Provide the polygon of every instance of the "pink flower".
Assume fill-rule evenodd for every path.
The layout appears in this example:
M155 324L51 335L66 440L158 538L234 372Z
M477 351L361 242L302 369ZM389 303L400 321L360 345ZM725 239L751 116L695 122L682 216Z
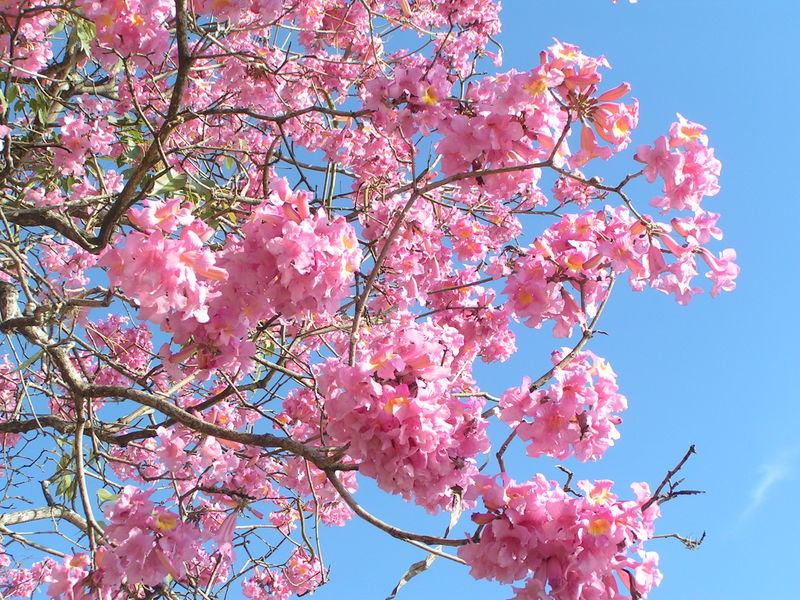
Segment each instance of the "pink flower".
M187 442L179 428L169 428L159 427L156 431L161 444L156 454L170 471L181 472L188 457L184 450L187 444Z
M736 286L735 281L740 271L740 267L733 262L736 258L736 252L732 249L726 249L722 251L719 257L716 257L707 250L703 248L699 252L704 261L712 268L706 275L713 282L713 286L710 292L711 296L715 297L722 291L733 291Z
M133 224L147 231L158 228L167 233L171 233L179 226L189 226L194 220L188 207L184 205L180 197L165 201L157 200L145 200L143 209L130 209L128 216Z
M5 137L10 134L11 130L8 126L4 125L0 125L0 151L4 150L5 144Z
M683 162L681 154L670 152L667 138L663 135L656 139L653 149L648 146L639 146L635 156L635 160L645 163L644 173L646 178L650 183L654 182L659 174L660 174L665 181L673 184L678 183Z
M681 114L677 114L678 121L672 124L669 131L670 139L670 147L674 148L679 147L685 144L696 142L707 146L708 140L706 135L702 133L706 128L699 124L687 120Z
M47 590L48 595L53 599L66 600L81 600L88 599L90 595L87 589L89 583L88 579L90 560L87 554L82 553L65 557L63 563L52 568L44 580L50 583Z

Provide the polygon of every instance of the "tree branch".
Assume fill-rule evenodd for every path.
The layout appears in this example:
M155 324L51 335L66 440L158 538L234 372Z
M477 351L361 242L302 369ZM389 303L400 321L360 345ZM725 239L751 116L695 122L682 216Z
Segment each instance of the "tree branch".
M467 539L453 539L414 533L403 530L381 520L364 509L352 496L335 474L334 469L324 468L323 470L331 483L348 506L360 517L367 522L387 533L391 536L404 541L415 541L431 546L438 545L456 547L464 545L471 541Z
M188 29L188 20L186 11L185 0L175 0L175 26L178 55L178 67L166 116L156 136L145 152L138 167L132 172L116 200L104 217L98 235L91 240L95 245L87 250L97 254L109 243L119 219L137 201L142 192L137 193L138 186L145 178L148 172L160 159L161 149L174 129L179 123L178 115L193 59L190 53L187 33Z
M79 514L64 506L57 505L0 514L0 526L7 526L39 520L54 519L61 519L66 521L85 532L88 530L88 524Z

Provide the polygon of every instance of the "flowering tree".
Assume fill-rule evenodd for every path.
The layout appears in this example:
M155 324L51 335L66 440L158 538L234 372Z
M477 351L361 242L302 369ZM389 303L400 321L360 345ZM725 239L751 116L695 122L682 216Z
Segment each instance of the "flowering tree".
M646 550L661 503L680 494L671 471L655 490L638 482L631 493L607 480L558 483L541 475L519 483L507 471L503 456L517 437L530 455L597 460L616 439L626 401L607 362L587 349L616 280L670 294L682 305L702 290L696 276L704 271L712 295L735 287L735 253L705 247L722 234L700 201L717 193L720 167L702 127L680 116L661 137L627 154L629 174L616 183L586 173L630 147L639 109L627 83L603 81L607 62L557 41L526 72L479 73L501 63L499 5L482 0L0 0L0 191L0 328L4 335L0 369L0 441L4 456L0 565L2 597L101 598L219 597L232 592L256 600L278 600L312 591L332 576L322 559L317 531L357 518L429 553L465 564L472 576L511 584L519 600L641 598L660 581L656 553ZM550 364L496 398L483 391L472 374L475 361L504 361L515 352L514 322L557 336ZM363 477L431 513L450 512L448 532L403 531L359 505L357 486ZM635 198L628 184L639 177L656 186L652 198ZM490 440L488 425L494 420L502 436Z

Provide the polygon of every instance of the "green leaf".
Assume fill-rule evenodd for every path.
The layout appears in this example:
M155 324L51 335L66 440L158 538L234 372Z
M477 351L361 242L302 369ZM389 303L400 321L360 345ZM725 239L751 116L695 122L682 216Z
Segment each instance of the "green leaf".
M41 349L29 358L22 363L12 372L14 373L21 372L29 367L40 358L41 358L45 351Z
M188 188L190 189L206 201L211 201L213 198L213 189L217 187L214 181L201 175L197 175L188 181Z
M74 498L74 492L70 495L70 490L73 486L74 479L72 475L65 475L59 482L56 490L56 494L60 496L68 497L70 499Z
M122 155L125 161L129 163L133 163L141 157L142 153L141 147L132 142L131 143L132 145L127 149L125 151Z
M29 101L30 107L35 113L42 125L47 125L50 102L42 95L37 95Z
M118 495L112 493L104 488L100 488L102 489L98 489L96 493L100 507L101 505L107 502L114 502L118 499Z
M88 55L90 52L91 42L96 38L96 28L94 23L88 20L80 19L74 29L80 43L80 48Z
M19 89L16 85L12 84L7 87L6 91L5 96L9 104L13 102L19 97Z
M182 190L186 187L187 181L186 175L177 173L171 170L156 179L151 190L151 194L158 196L160 195Z
M59 33L64 30L65 24L65 20L59 20L53 27L48 30L47 37L49 38Z

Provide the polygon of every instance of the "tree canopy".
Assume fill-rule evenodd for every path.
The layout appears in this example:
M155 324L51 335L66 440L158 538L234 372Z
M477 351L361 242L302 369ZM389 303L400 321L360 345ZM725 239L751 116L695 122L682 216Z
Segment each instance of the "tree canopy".
M282 600L311 592L336 575L326 564L317 532L358 519L429 553L403 576L402 584L439 558L465 564L465 575L507 583L516 600L642 598L661 581L657 554L647 547L663 502L695 491L681 487L677 474L693 448L654 485L548 478L542 474L517 482L504 457L516 438L528 456L595 461L615 442L627 401L608 362L588 349L615 286L657 290L686 305L697 293L731 291L738 273L734 250L717 248L722 232L702 201L717 194L720 167L703 126L680 115L658 139L633 141L639 110L629 84L607 76L608 62L560 40L538 54L527 71L501 71L500 4L486 0L23 0L0 0L0 251L0 445L3 450L0 587L3 597L48 596L55 599L191 598L242 595L253 600ZM523 334L556 337L540 368L496 397L482 389L472 366L506 361L516 350L517 322L528 328ZM364 477L427 512L451 514L445 532L403 530L359 504L357 489ZM603 165L631 146L636 152L618 181L603 178ZM646 181L650 196L630 192L633 180Z

